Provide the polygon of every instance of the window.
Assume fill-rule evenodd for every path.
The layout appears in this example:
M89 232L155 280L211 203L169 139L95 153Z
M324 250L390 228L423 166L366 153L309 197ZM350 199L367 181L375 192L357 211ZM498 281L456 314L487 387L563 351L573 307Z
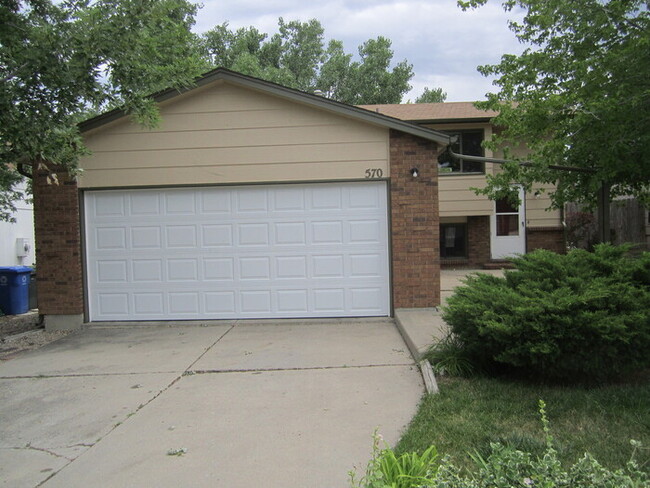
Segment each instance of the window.
M440 250L441 258L467 258L467 223L449 223L447 224L440 224Z
M497 236L515 236L519 235L519 209L513 206L509 201L510 200L504 198L495 201Z
M451 146L454 153L476 156L483 156L484 154L481 144L483 140L483 130L473 130L471 131L448 132L450 135L457 136L457 142ZM484 173L484 163L461 160L452 158L447 150L439 156L438 160L439 174L477 173Z

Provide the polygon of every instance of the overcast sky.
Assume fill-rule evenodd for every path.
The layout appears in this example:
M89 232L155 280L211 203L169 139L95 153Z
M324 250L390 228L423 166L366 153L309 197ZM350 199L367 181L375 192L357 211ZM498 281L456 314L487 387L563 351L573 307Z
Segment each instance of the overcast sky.
M413 100L427 87L441 87L448 95L447 101L471 101L484 99L487 92L495 90L490 79L483 77L476 69L478 65L497 63L503 53L519 54L522 48L506 25L513 14L503 12L500 0L493 0L480 9L464 12L456 6L456 0L202 0L203 7L197 16L196 32L203 32L227 20L233 28L253 26L262 32L272 34L277 32L277 19L282 16L286 21L297 20L305 22L312 18L319 20L325 29L325 42L333 38L343 41L346 52L356 54L359 45L368 39L383 36L391 39L395 62L406 59L412 64L415 75L411 82L413 88L402 101Z

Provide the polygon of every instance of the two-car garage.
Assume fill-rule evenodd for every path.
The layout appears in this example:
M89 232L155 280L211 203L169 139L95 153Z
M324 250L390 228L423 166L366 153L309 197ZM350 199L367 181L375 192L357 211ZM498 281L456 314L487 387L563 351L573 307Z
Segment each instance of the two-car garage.
M37 257L39 264L39 307L48 328L75 328L86 322L390 316L395 308L433 307L439 304L438 180L436 158L449 141L449 136L380 114L218 68L198 80L195 87L184 91L166 90L154 96L160 111L160 125L154 128L142 127L118 109L81 123L80 130L90 154L79 161L80 172L71 177L60 171L57 185L52 185L48 171L35 173L34 194Z
M85 223L88 314L92 321L211 319L295 317L380 316L390 314L387 190L385 182L348 182L342 183L229 186L182 188L92 191L85 193Z

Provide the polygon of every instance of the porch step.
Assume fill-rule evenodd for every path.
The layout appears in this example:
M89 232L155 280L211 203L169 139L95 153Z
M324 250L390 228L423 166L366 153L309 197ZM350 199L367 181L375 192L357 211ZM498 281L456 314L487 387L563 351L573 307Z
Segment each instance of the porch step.
M491 260L483 264L483 269L495 270L496 269L514 269L515 267L513 263L507 260Z

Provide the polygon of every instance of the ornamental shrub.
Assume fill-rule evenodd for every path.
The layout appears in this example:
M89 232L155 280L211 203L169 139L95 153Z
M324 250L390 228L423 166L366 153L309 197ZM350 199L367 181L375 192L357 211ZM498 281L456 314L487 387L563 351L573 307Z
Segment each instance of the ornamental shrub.
M634 258L626 257L627 246L597 245L593 253L577 249L563 256L543 249L512 260L516 269L506 271L503 278L484 274L470 275L449 299L442 316L450 327L451 332L462 346L466 357L480 370L508 369L544 380L567 382L581 381L596 382L615 379L625 374L650 367L650 252Z

